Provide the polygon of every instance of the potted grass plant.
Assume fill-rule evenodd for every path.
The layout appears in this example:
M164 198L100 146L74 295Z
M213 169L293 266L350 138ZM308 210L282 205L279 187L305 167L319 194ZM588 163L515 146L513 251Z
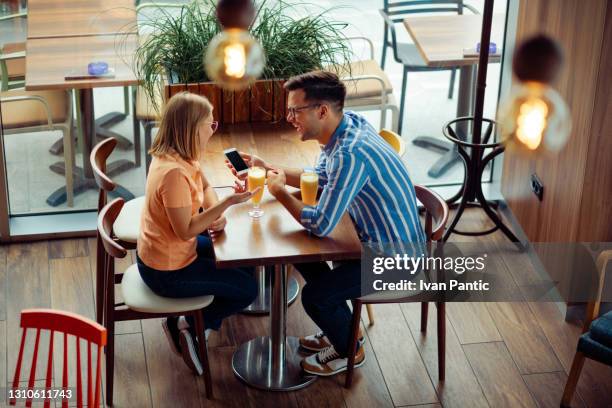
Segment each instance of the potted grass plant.
M264 0L256 3L256 16L249 30L262 46L266 54L266 65L260 80L256 81L250 88L240 91L223 90L210 81L204 68L203 57L210 41L221 29L216 17L215 2L211 0L196 0L178 9L158 9L155 17L139 23L141 34L140 44L135 54L134 69L145 90L154 101L156 91L168 98L178 92L186 90L206 96L214 106L215 119L222 123L265 122L282 120L285 116L285 94L282 85L284 80L292 76L313 70L348 65L351 55L350 46L342 31L348 24L328 19L330 9L301 16L297 4L282 0Z

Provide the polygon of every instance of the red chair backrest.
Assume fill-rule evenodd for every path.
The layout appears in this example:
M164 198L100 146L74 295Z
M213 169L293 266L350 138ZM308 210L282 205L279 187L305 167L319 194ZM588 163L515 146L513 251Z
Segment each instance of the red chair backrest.
M26 309L21 312L21 327L23 328L18 357L12 387L18 390L25 345L28 329L36 329L36 335L28 382L28 389L33 389L35 380L41 330L46 330L50 332L45 384L46 389L52 386L54 332L63 333L63 355L62 388L68 389L68 335L74 336L76 347L76 374L77 382L76 387L77 407L83 407L83 386L81 376L81 358L80 347L81 339L87 342L87 406L99 406L100 400L101 378L101 361L102 349L107 343L107 332L105 328L97 323L71 312L48 309ZM92 385L92 357L91 348L93 343L97 348L97 357L95 381L95 385ZM62 408L68 407L68 399L63 399ZM33 399L26 399L26 407L30 407ZM45 408L50 407L50 400L46 399L44 403ZM9 400L10 405L16 405L15 398Z

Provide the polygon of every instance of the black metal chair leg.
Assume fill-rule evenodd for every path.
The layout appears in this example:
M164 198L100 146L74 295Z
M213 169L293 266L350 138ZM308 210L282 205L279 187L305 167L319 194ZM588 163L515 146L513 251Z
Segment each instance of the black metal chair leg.
M404 65L403 70L402 85L399 116L398 129L399 134L402 134L402 130L404 114L405 102L406 91L407 79L408 70Z
M386 59L387 46L388 40L388 28L386 22L384 25L384 32L383 45L381 61L380 66L384 71Z

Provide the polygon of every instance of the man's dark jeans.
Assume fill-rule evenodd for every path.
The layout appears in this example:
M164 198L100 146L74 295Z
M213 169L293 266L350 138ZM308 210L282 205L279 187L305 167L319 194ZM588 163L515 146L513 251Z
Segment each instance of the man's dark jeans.
M218 330L221 325L222 319L242 310L253 302L257 295L257 285L250 268L216 269L210 237L201 235L197 239L197 259L186 267L175 271L161 271L151 268L144 264L140 258L137 259L139 271L142 278L152 291L161 296L175 298L182 298L206 295L214 295L214 299L210 306L204 308L204 316L205 328ZM194 327L192 319L188 318L189 326Z
M344 262L332 270L326 262L304 263L294 265L307 282L302 291L302 303L306 312L325 334L333 345L336 351L343 357L348 356L348 346L352 316L351 311L347 304L347 300L359 297L361 293L361 264L360 260Z

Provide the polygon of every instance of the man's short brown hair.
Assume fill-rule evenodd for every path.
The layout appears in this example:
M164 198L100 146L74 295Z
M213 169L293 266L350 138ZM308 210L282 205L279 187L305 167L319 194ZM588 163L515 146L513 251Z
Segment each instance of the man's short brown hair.
M292 77L284 84L284 88L288 91L292 91L300 89L304 91L306 100L312 102L328 102L334 106L338 112L343 110L346 93L346 88L344 84L335 73L324 71L313 71Z

